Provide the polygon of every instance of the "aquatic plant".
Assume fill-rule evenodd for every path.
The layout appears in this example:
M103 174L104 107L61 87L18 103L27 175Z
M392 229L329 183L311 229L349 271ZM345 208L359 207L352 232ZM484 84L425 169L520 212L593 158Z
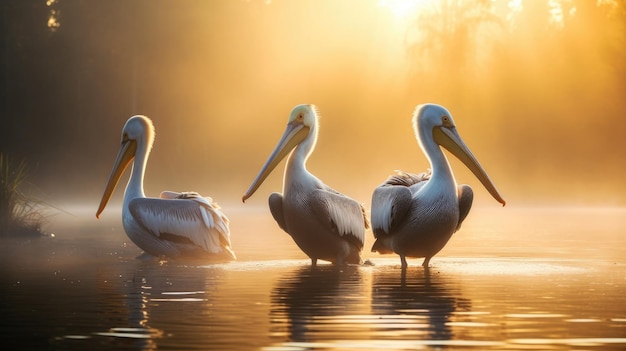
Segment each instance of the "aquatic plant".
M22 189L27 185L27 168L26 164L23 160L19 162L15 163L10 162L9 157L0 152L0 236L41 234L40 227L43 220L43 216L40 211L41 202L27 195Z

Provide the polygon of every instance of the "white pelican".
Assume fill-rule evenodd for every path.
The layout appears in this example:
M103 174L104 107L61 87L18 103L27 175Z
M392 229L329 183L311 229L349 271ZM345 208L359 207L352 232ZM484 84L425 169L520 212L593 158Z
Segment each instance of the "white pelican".
M306 161L315 147L318 131L318 114L315 106L307 104L294 107L290 115L287 127L280 141L243 197L242 202L252 196L266 178L284 157L291 152L286 164L283 182L283 194L273 192L268 199L271 213L281 229L290 234L301 250L311 258L311 262L314 267L319 259L329 261L336 264L361 264L360 253L364 244L364 233L369 224L362 206L354 200L330 188L306 169Z
M146 198L143 188L143 179L147 162L154 140L154 128L150 119L144 116L138 115L129 118L122 130L121 146L98 209L96 215L98 219L108 202L121 176L129 164L133 162L131 173L124 195L122 217L124 229L131 241L151 256L172 258L183 257L204 257L225 260L236 260L230 241L229 219L222 213L219 206L208 197L203 197L194 192L179 193L164 191L159 198Z
M457 185L448 161L440 146L444 147L463 162L476 176L494 198L504 206L505 202L484 170L459 135L451 115L444 107L433 104L417 105L413 118L413 127L420 146L430 162L431 172L417 175L401 172L388 178L384 183L375 189L372 198L371 217L373 232L376 239L371 251L383 254L395 252L400 256L403 269L407 267L406 257L424 257L423 267L428 267L430 259L442 249L455 231L459 229L462 222L469 212L473 198L473 190L467 185Z

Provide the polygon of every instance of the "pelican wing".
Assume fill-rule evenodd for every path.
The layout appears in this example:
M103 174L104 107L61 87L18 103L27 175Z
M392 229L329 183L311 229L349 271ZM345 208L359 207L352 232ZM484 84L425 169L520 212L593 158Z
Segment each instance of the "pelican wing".
M282 230L288 233L287 228L285 222L283 208L283 198L282 194L274 192L270 195L269 200L269 206L271 214Z
M430 178L430 172L425 172L418 174L414 174L400 171L396 171L396 174L389 176L385 182L375 189L372 198L372 211L371 215L372 227L375 238L383 236L389 235L394 227L404 222L406 216L413 203L412 194L418 191Z
M365 229L369 226L364 209L358 202L329 188L327 189L319 189L312 192L310 198L314 216L320 219L326 227L334 231L339 235L349 241L357 245L360 250L364 244Z
M202 212L205 223L209 229L213 223L213 227L217 227L220 235L225 235L229 246L230 246L229 219L222 213L219 205L213 201L211 197L203 197L197 192L190 191L188 192L182 192L164 191L159 195L163 199L189 199L195 201L203 207L212 215L210 217L205 215L207 213Z
M183 197L174 199L142 198L133 199L129 204L129 210L136 221L149 232L158 237L169 235L192 242L210 253L219 253L225 250L232 253L230 239L229 220L221 211L218 205L212 202L211 198L204 197L191 193L180 193Z
M375 189L372 198L372 207L371 214L372 228L375 238L391 234L392 228L403 222L406 215L411 207L412 201L411 191L407 187L401 186L381 186Z
M457 187L459 207L459 220L456 229L457 232L460 228L462 223L469 213L473 200L473 192L470 186L464 184Z

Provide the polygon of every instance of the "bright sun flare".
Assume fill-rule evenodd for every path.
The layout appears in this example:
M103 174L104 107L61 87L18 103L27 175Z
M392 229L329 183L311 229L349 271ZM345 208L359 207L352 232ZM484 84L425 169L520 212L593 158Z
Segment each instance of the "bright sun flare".
M432 0L379 0L379 6L388 9L394 16L398 20L404 20L409 16L431 4Z

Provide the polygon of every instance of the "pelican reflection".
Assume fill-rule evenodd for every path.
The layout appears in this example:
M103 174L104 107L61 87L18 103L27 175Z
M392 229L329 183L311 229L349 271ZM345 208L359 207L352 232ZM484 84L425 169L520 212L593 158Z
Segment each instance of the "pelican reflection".
M380 319L379 327L385 332L394 331L399 335L406 336L408 330L413 335L420 335L423 339L436 340L454 340L454 334L450 325L451 319L454 314L461 311L469 311L471 307L471 301L465 298L460 297L461 291L445 277L438 274L432 276L429 270L416 270L414 275L412 270L383 269L374 272L372 283L372 315L378 315ZM385 319L391 321L388 329L385 325ZM402 321L401 325L396 322L400 317Z
M133 260L126 262L120 262L109 270L99 271L99 290L102 297L102 303L106 312L101 320L107 328L94 333L94 335L108 338L114 349L129 349L146 351L167 348L167 336L180 329L180 325L190 324L186 329L190 334L198 337L187 338L189 345L198 344L205 340L202 336L207 323L204 311L210 310L213 300L221 281L220 274L204 269L205 275L199 275L197 270L191 270L189 266L161 265L151 261ZM153 325L154 320L161 321L158 326ZM185 347L180 342L177 347Z
M351 333L353 325L345 319L351 316L364 313L363 306L367 306L367 299L361 273L357 266L345 266L341 269L335 266L306 266L294 270L278 281L271 293L272 306L270 312L272 334L276 336L288 335L288 341L301 342L313 339L319 340L324 338L329 331L328 326L332 325L332 333Z

